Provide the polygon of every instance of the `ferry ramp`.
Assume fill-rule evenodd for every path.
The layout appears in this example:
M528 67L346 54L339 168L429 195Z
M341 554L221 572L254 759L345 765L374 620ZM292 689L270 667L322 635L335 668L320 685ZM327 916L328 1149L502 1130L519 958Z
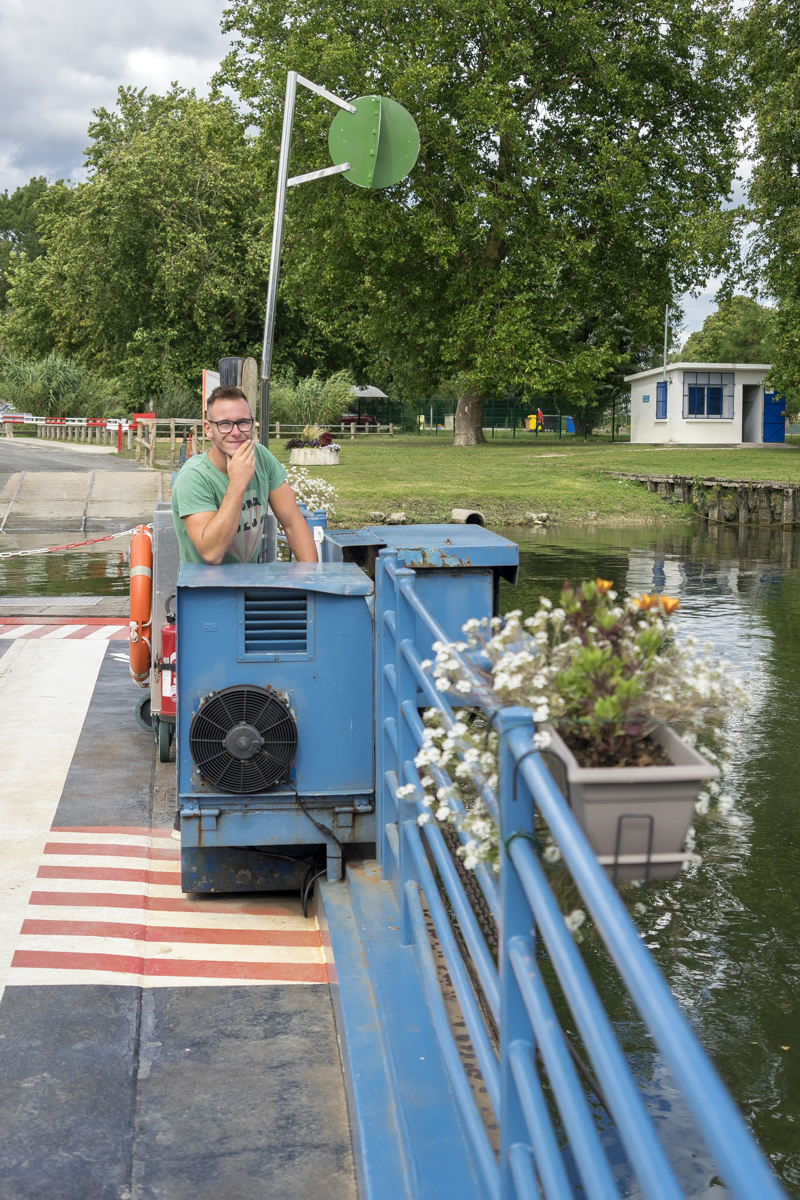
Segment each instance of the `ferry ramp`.
M160 500L170 498L170 472L131 470L101 471L93 460L88 469L84 460L81 470L21 470L0 475L0 526L5 533L42 530L113 531L141 522L151 521L154 505Z
M175 802L174 766L155 764L152 737L133 724L132 711L140 692L128 678L127 629L119 619L31 615L0 623L0 695L3 741L0 943L0 1125L0 1192L5 1200L261 1200L265 1197L356 1200L354 1163L328 974L317 919L304 916L295 896L184 896L179 887L179 847L171 837Z

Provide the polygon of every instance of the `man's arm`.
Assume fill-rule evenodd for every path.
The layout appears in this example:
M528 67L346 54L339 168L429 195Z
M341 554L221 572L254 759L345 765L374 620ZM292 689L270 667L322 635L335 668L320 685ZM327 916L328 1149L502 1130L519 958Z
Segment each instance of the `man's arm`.
M293 492L288 482L285 481L270 493L269 500L271 508L284 530L290 548L296 560L303 562L318 562L318 555L312 533L305 519L300 512Z
M205 562L211 565L220 564L234 537L241 519L242 505L246 490L255 470L255 445L251 440L242 445L228 461L228 485L219 510L190 514L183 518L187 534Z

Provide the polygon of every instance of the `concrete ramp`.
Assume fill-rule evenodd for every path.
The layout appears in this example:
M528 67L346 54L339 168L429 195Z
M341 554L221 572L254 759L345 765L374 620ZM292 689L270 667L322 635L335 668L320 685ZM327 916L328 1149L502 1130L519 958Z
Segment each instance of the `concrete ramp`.
M159 499L168 499L170 492L170 472L121 471L109 472L89 469L84 472L44 471L22 471L11 474L0 493L0 523L7 532L19 531L78 530L111 532L152 520L153 507Z

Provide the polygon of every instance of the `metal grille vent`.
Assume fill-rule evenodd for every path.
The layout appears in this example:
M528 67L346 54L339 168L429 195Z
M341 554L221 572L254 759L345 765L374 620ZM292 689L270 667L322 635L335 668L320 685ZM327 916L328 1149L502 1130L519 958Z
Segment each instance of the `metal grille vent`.
M189 732L189 750L203 777L222 791L239 794L260 792L288 778L297 751L297 728L286 701L271 688L252 685L234 685L211 694L204 699L192 719Z
M306 653L308 646L308 602L306 593L288 589L270 589L244 592L244 645L246 654Z

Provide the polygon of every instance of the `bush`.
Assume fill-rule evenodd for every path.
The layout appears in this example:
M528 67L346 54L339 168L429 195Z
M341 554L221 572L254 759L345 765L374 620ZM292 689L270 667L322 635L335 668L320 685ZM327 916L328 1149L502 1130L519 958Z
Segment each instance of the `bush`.
M152 409L158 418L185 418L195 420L200 419L202 406L199 391L192 391L179 381L167 380L162 387L161 395L151 401Z
M307 426L312 424L323 425L339 424L342 414L352 406L351 388L353 384L352 374L348 371L340 371L325 381L317 370L309 377L296 379L293 369L289 369L277 377L270 392L270 422L278 421L287 425Z
M106 416L124 416L130 407L117 381L91 373L71 358L53 352L40 359L27 359L11 352L0 359L0 399L12 403L19 410L27 410L38 416L58 417L69 416L101 417Z

